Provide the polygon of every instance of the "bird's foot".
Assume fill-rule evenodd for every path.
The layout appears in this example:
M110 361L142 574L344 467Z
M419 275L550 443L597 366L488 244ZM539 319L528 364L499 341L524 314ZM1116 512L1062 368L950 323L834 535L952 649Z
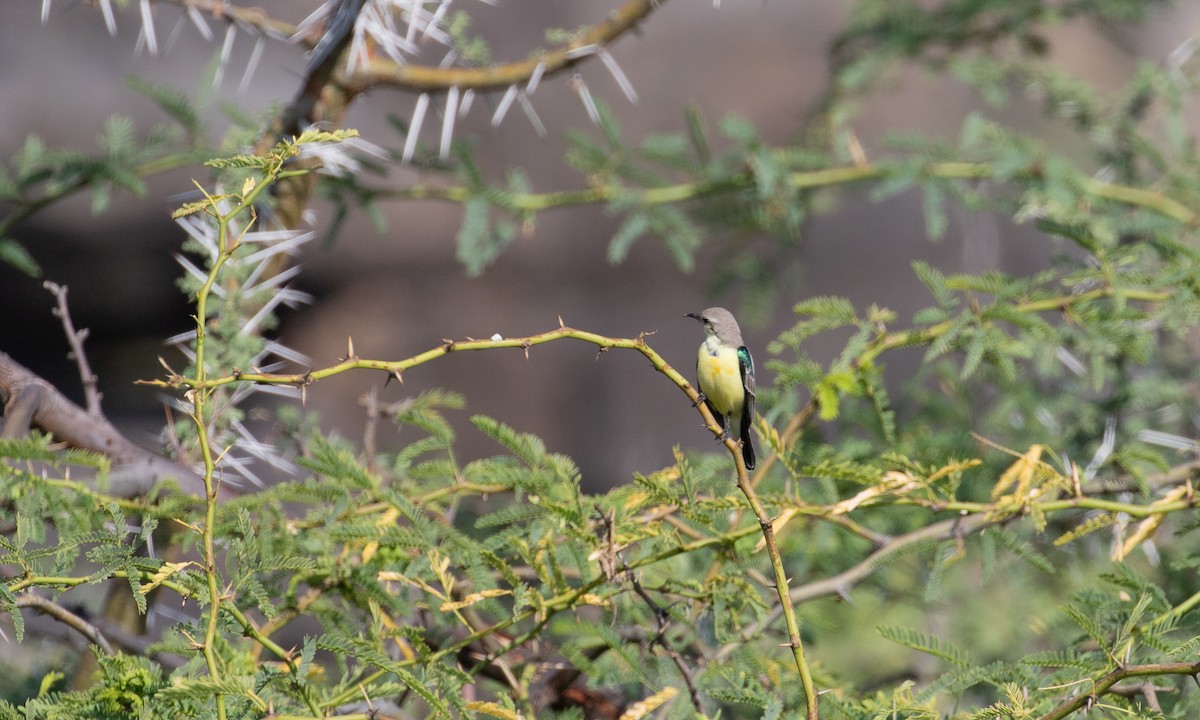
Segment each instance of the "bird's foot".
M697 407L703 403L704 403L708 400L704 392L698 392L698 396L696 401L692 405L693 408Z

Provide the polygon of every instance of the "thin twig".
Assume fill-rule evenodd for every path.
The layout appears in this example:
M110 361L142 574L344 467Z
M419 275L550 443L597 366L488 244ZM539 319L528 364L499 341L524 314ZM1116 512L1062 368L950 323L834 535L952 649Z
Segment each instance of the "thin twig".
M70 357L74 358L78 367L84 392L87 413L99 419L102 415L100 404L102 396L98 390L98 378L92 370L85 354L83 344L89 334L88 328L76 330L71 317L67 301L68 288L46 280L42 286L56 296L57 306L53 313L62 323L67 340L71 348Z
M622 566L622 570L634 591L649 607L656 620L655 634L649 643L651 649L656 645L662 648L680 672L688 689L694 709L699 716L704 716L705 712L699 692L695 684L691 670L684 661L682 655L673 646L666 634L670 620L670 616L666 608L658 603L651 597L626 561L623 554L613 548L613 553ZM614 543L615 529L612 515L604 512L597 502L596 509L600 514L610 546Z
M1173 693L1177 692L1177 688L1170 686L1157 686L1148 680L1139 683L1126 685L1113 685L1109 690L1109 694L1130 698L1140 696L1145 698L1147 706L1158 713L1162 713L1162 708L1157 696L1158 692Z
M143 656L169 670L178 669L185 664L187 658L163 650L153 651L156 640L148 636L140 635L120 627L117 623L98 618L93 618L88 621L107 639L114 649L132 655ZM77 634L73 628L47 615L39 614L26 620L26 636L46 640L68 642L74 640Z
M365 408L366 414L363 436L363 451L367 461L367 470L375 475L379 472L376 446L378 420L381 412L377 390L373 388L359 398L359 404Z

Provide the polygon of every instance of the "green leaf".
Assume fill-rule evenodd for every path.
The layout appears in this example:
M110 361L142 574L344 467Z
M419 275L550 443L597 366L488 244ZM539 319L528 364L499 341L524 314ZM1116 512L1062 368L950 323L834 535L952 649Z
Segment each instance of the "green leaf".
M690 221L680 208L673 206L657 206L650 214L652 229L661 239L682 272L689 273L694 269L694 254L702 240L701 232L694 223Z
M853 304L845 298L836 296L820 296L810 298L793 306L793 313L800 315L804 315L829 321L831 327L853 324L857 318Z
M959 668L965 668L971 665L973 661L969 653L953 644L931 635L926 635L910 628L894 626L883 626L877 628L878 633L886 639L922 653L934 656L944 660Z
M330 478L348 481L353 485L360 488L374 487L379 479L367 471L349 449L340 443L319 435L313 439L311 447L312 452L311 457L299 459L299 464L320 475Z
M164 112L179 124L190 135L195 135L200 132L201 126L198 112L184 94L173 86L153 84L135 76L126 76L125 81L126 85L138 93L151 100Z
M548 512L546 508L536 505L514 504L496 511L482 516L476 520L475 526L479 529L510 526L509 525L525 523L545 516Z
M610 242L607 258L610 263L615 265L625 260L634 241L649 230L651 224L648 216L641 212L635 212L628 215Z
M482 415L477 415L471 417L471 422L486 435L508 449L530 467L538 467L544 464L546 453L544 443L536 435L520 433L504 423Z
M0 238L0 261L8 264L34 278L39 278L43 275L40 266L22 245L10 238Z
M685 114L688 131L688 137L694 153L701 164L706 166L711 160L711 150L704 121L699 109L695 104L689 103L686 109Z
M457 243L456 258L466 267L468 275L474 277L481 274L517 236L517 229L513 224L505 222L492 223L490 219L491 203L486 197L476 196L469 199L464 203L462 224L456 238Z
M836 419L839 413L840 395L854 391L857 387L857 380L852 372L846 371L839 371L827 374L813 391L819 405L819 414L822 420L831 420Z
M689 147L687 138L680 133L650 135L643 139L640 148L643 155L652 160L678 167L691 164L691 160L687 156Z
M999 543L1035 568L1047 574L1055 574L1054 564L1042 554L1036 550L1027 542L1018 537L1014 533L1001 529L997 529L989 532Z
M125 116L113 115L106 120L100 143L110 156L127 156L133 153L135 149L133 120Z
M759 138L757 128L750 122L741 117L730 115L722 119L720 123L720 129L723 134L742 145L752 147L759 145Z
M17 643L23 642L25 628L20 608L16 605L17 599L8 588L6 583L0 583L0 608L7 610L12 621L15 638Z

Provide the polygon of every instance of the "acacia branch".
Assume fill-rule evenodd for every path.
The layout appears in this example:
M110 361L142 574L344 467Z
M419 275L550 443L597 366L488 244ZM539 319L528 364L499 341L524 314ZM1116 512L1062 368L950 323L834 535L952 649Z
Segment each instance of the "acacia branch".
M775 581L774 586L780 601L779 609L771 614L782 613L789 635L789 644L803 685L807 720L818 720L818 695L805 657L793 601L788 588L788 579L776 541L773 522L763 507L751 482L740 452L733 452L737 473L737 485L746 498L757 519L772 566ZM732 439L726 439L727 445L734 445Z
M645 334L632 338L614 338L561 325L556 329L528 337L479 340L470 338L463 340L443 340L440 345L407 359L391 361L360 358L352 352L338 363L322 368L299 373L249 373L236 371L223 376L205 378L201 381L173 374L164 380L143 380L138 383L173 389L210 389L238 382L247 382L275 385L292 385L302 388L318 381L356 369L378 370L400 379L405 371L453 352L477 351L510 348L526 351L535 346L567 338L577 339L597 346L601 354L612 349L628 349L638 351L647 358L653 366L686 392L690 392L689 399L695 401L699 396L685 377L673 368L645 342ZM721 431L714 423L710 423L715 435L721 436ZM702 402L698 407L704 409Z
M1131 666L1115 669L1094 682L1091 692L1076 697L1063 703L1048 714L1044 715L1041 720L1061 720L1076 711L1090 706L1101 696L1112 691L1114 685L1123 680L1131 678L1167 675L1185 675L1193 677L1200 673L1200 661L1194 662L1166 663Z
M423 92L447 91L452 87L479 91L502 90L514 85L526 83L536 74L545 77L566 71L595 55L596 50L610 44L637 27L640 22L660 7L667 0L627 0L622 6L610 12L607 19L578 32L568 41L522 60L479 67L443 67L412 64L398 64L382 53L370 59L363 70L341 78L338 82L348 94L357 95L379 85ZM201 10L215 19L254 28L267 35L285 40L295 37L298 29L295 25L274 19L258 8L241 7L222 0L157 0L163 3ZM305 36L295 40L303 46L312 49L317 43L317 36Z
M750 169L723 177L645 188L632 188L613 183L593 185L589 188L542 193L530 192L505 192L502 207L513 212L534 212L557 208L615 201L646 205L671 204L749 189L755 187L756 177ZM1200 224L1200 216L1185 204L1170 196L1153 190L1084 178L1079 185L1083 193L1094 197L1148 209L1189 226ZM900 172L911 173L911 166L895 167L885 164L860 163L851 165L792 172L786 176L786 182L793 190L804 191L888 179ZM403 188L372 190L374 196L401 199L424 199L463 203L479 194L478 189L465 186L440 186L420 184ZM949 180L990 180L997 174L993 164L982 162L935 162L921 168L922 177ZM1040 176L1035 167L1013 176L1016 180L1035 180Z
M848 597L850 589L870 577L894 555L913 545L933 540L959 538L1014 519L1012 513L1002 513L998 503L966 502L939 502L903 497L881 499L881 504L892 506L914 505L936 511L957 512L960 516L931 524L899 536L878 538L878 549L853 566L833 576L812 581L793 588L790 593L792 603L798 604L819 598L833 596ZM1110 501L1089 496L1110 491L1106 486L1087 490L1084 496L1049 499L1035 503L1041 511L1048 512L1082 509L1126 514L1132 517L1147 517L1183 511L1195 507L1197 500L1190 492L1183 500L1142 504ZM1194 460L1145 479L1150 487L1160 487L1188 482L1200 463ZM1150 625L1157 625L1182 615L1200 603L1200 591L1171 610L1152 621ZM744 630L743 637L754 637L779 619L782 610L777 608ZM827 519L835 512L838 503L821 506L802 505L797 511L814 518ZM740 647L738 643L724 645L715 656L720 659Z
M578 33L569 41L523 60L480 67L442 67L399 64L382 55L371 59L362 70L344 79L343 84L349 94L357 94L381 85L423 92L447 91L451 88L480 91L499 90L527 82L536 75L544 77L565 71L595 55L597 51L633 29L640 22L663 4L666 0L627 0L622 6L611 12L608 19Z
M5 415L0 437L12 439L24 436L31 427L38 427L71 446L100 453L111 459L115 466L110 475L109 494L124 498L146 495L160 482L175 479L186 494L199 495L204 491L202 479L189 468L142 448L125 437L104 417L95 417L67 398L49 383L18 363L8 354L0 352L0 402L4 405Z
M245 7L234 4L226 0L157 0L158 3L175 5L184 8L194 8L203 12L213 18L230 24L235 23L247 27L251 27L267 35L283 40L288 40L297 33L296 25L272 18L261 7ZM310 46L315 42L312 38L301 38L300 43Z
M100 647L106 655L114 654L113 648L102 632L95 626L85 620L77 614L54 602L33 592L26 592L17 597L15 604L19 608L32 608L41 612L76 631L91 643Z

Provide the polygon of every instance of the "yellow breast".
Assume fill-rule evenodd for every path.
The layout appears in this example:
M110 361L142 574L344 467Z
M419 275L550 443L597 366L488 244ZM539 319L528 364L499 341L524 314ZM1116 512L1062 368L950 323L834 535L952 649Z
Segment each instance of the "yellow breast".
M740 413L744 400L744 390L736 348L717 348L715 355L710 351L709 344L701 344L698 356L697 371L700 389L716 409L723 415L727 415Z

